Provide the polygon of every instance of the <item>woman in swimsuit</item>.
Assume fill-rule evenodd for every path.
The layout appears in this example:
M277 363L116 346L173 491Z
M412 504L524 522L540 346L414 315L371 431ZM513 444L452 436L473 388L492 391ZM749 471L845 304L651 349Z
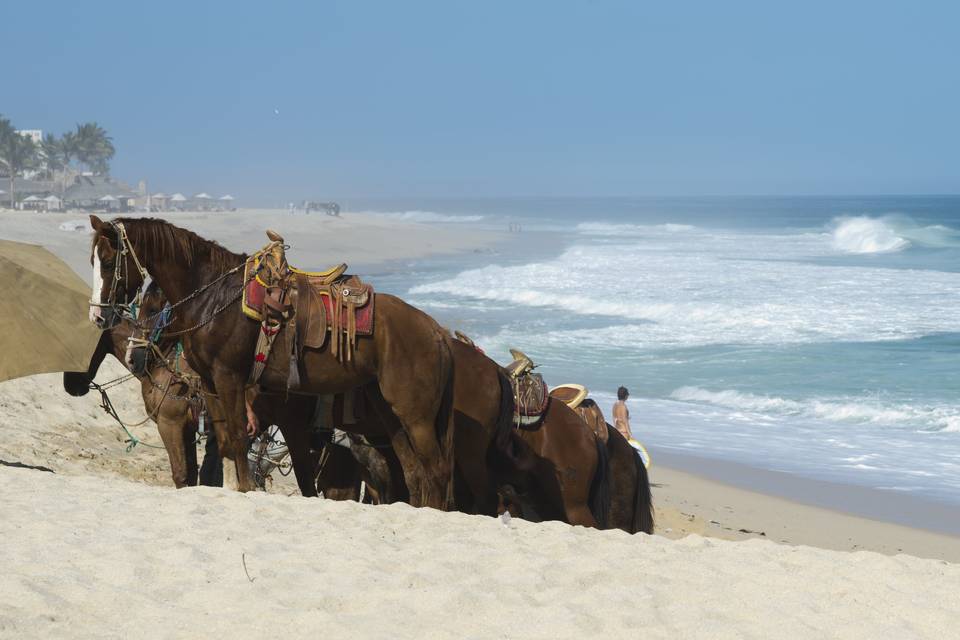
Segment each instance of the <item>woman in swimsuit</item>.
M618 401L614 404L613 409L614 427L629 441L632 437L629 420L629 411L626 405L626 401L629 397L629 393L626 387L620 386L617 392Z

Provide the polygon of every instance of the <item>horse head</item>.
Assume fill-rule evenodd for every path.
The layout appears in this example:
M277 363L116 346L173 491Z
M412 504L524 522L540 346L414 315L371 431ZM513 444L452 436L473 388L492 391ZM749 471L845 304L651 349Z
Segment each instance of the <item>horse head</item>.
M114 221L105 222L95 215L91 215L90 220L94 233L91 249L90 261L93 269L89 319L101 329L110 328L119 322L123 315L122 311L134 300L145 279L145 272L137 260L121 223Z
M162 313L167 301L163 293L155 283L151 283L144 292L137 314L137 327L130 336L124 360L128 368L134 375L141 376L147 371L151 364L152 348L148 347L149 342L161 340L162 331L168 321Z

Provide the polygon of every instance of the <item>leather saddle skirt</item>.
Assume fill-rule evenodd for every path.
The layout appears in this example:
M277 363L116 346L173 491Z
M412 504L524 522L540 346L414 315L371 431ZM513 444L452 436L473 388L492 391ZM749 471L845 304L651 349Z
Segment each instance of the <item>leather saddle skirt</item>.
M355 335L366 336L372 335L374 327L374 292L372 286L363 282L356 276L342 276L333 282L326 283L301 272L294 272L293 280L296 291L296 322L299 348L321 349L325 345L328 333L348 334L350 341Z
M547 409L550 399L546 385L541 375L532 372L528 372L518 377L510 377L515 401L514 422L517 426L530 428L539 424Z

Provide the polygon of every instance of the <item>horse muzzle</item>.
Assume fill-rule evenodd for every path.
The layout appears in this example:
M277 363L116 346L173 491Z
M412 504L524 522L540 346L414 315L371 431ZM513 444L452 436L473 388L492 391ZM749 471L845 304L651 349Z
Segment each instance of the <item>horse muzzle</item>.
M146 372L148 364L148 349L144 347L137 347L130 350L127 359L127 364L131 373L137 376L141 376Z

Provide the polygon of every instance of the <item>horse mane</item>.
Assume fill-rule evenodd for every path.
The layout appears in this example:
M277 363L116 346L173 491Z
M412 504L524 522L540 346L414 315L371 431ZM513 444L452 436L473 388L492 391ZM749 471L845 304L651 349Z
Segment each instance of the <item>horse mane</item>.
M118 218L114 221L123 223L128 236L133 243L140 247L148 247L156 259L175 261L190 268L201 265L209 266L218 271L224 272L247 260L247 255L234 253L215 241L206 239L189 230L178 227L167 221L155 218Z

